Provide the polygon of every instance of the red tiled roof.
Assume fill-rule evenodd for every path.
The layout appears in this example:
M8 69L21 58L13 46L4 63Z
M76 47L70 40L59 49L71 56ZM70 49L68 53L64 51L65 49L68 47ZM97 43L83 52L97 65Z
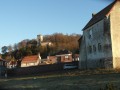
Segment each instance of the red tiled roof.
M32 56L27 56L22 59L22 63L31 62L37 62L38 58L39 58L38 55L34 55Z
M94 24L101 20L106 16L107 16L115 4L118 0L115 0L115 1L102 10L92 17L92 18L83 29L84 30L88 28Z

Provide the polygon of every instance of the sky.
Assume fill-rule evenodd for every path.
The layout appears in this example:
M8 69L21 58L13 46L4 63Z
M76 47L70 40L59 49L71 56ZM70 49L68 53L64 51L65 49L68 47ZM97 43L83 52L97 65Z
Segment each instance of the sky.
M50 35L56 33L70 34L74 33L78 34L82 34L82 30L87 23L91 18L92 17L92 13L96 13L98 12L114 1L115 0L0 0L0 48L3 46L13 45L25 39L35 39L38 34L46 35Z

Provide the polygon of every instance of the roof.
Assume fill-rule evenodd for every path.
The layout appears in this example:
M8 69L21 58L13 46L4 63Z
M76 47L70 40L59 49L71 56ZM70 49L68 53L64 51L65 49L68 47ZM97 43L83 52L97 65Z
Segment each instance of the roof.
M54 56L48 56L47 58L50 60L56 59L58 57Z
M118 0L115 0L115 1L103 9L92 17L91 19L83 29L84 30L88 28L94 24L101 20L106 16L107 16L115 4Z
M58 55L67 54L71 54L71 52L65 49L61 50L55 54Z
M35 62L37 62L38 58L39 58L38 55L34 55L32 56L27 56L22 59L22 63Z

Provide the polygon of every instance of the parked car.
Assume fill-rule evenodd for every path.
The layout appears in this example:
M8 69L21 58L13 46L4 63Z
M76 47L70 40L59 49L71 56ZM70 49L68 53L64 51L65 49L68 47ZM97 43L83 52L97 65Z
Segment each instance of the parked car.
M64 64L63 69L73 69L78 68L78 66L73 64Z

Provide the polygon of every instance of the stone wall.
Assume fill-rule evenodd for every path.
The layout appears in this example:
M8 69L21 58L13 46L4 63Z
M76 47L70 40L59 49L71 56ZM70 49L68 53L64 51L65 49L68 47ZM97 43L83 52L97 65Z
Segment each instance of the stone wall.
M102 63L106 61L104 60L107 59L108 61L109 57L112 57L111 39L110 32L110 27L109 25L110 21L109 17L107 17L102 20L98 22L90 27L83 31L84 41L82 41L81 47L83 47L79 50L81 50L80 53L80 57L82 61L80 62L82 62L81 66L86 65L87 68L101 68L99 67L103 68L103 67L105 68L106 67L105 64ZM110 67L111 67L111 65L107 65ZM86 59L85 57L86 55ZM85 45L82 45L83 44ZM112 62L112 59L111 60Z
M85 41L84 33L80 40L80 46L79 59L80 57L79 64L79 69L87 69L87 60L86 49L85 44L86 46Z
M48 72L51 72L65 70L63 68L64 64L71 64L78 65L78 61L74 61L76 62L62 63L56 64L42 65L29 67L25 67L12 69L8 69L7 73L8 71L8 77L11 76L17 76L30 75L39 75L37 74L41 75Z

